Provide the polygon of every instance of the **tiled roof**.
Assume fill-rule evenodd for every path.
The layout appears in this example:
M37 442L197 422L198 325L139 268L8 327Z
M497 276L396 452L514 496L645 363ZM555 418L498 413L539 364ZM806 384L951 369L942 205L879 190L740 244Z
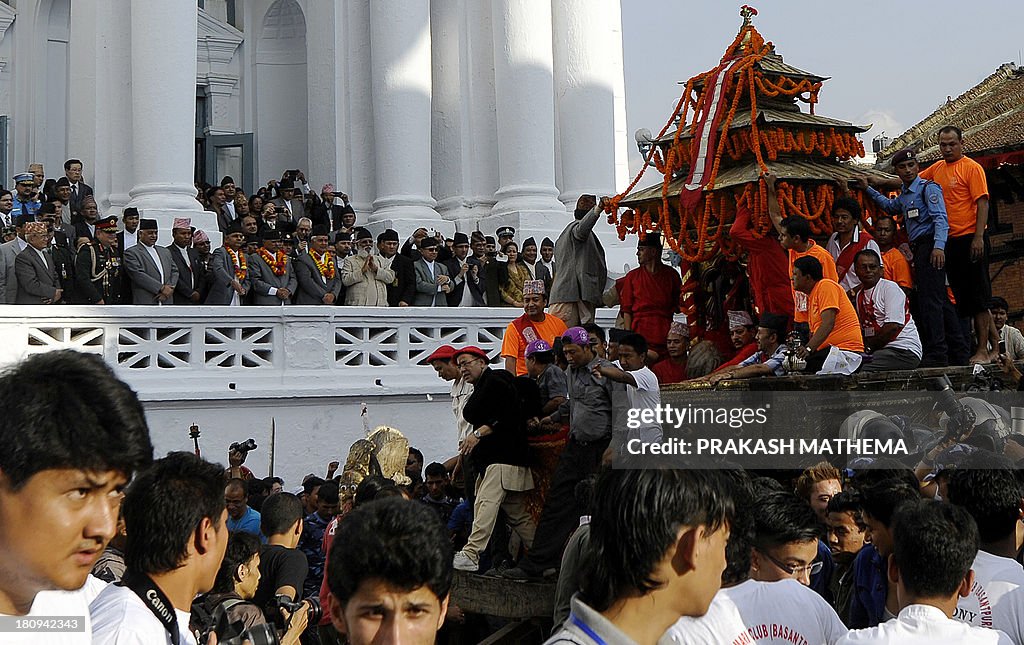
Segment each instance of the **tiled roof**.
M964 131L964 152L973 157L978 157L989 153L1024 148L1024 70L1011 63L1005 63L986 79L957 98L949 100L930 115L904 133L878 154L878 166L888 165L888 159L900 149L911 147L918 151L918 159L924 163L941 159L937 144L937 131L945 125L956 125Z
M867 126L856 125L849 122L802 112L797 108L787 110L779 109L759 109L760 118L759 123L772 125L781 124L791 126L808 126L814 129L836 128L837 130L855 132L865 132L871 128ZM750 110L744 110L735 115L730 125L731 130L750 126ZM674 140L675 130L660 138L656 143L670 143ZM689 139L693 136L685 130L680 139Z

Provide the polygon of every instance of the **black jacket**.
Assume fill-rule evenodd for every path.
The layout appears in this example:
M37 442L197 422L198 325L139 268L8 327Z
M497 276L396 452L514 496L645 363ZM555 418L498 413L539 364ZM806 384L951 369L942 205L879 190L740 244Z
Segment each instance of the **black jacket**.
M391 266L396 274L397 285L391 284L386 285L388 305L392 307L398 307L400 301L404 301L407 305L413 305L415 296L416 278L413 261L401 254L395 254Z
M477 429L485 425L490 427L491 433L481 438L479 443L472 451L471 458L481 473L491 464L504 464L528 467L531 463L525 424L520 398L514 383L514 378L508 371L486 368L474 385L474 390L463 410L463 417Z

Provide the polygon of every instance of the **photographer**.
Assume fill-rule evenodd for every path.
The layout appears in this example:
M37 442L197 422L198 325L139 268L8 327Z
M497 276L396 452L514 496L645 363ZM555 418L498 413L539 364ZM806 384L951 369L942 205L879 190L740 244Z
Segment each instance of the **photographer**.
M123 507L128 536L125 557L127 568L123 586L108 585L90 605L93 643L101 645L135 643L196 643L189 629L191 603L197 594L209 591L213 586L228 540L220 467L188 453L175 452L156 462L140 474L128 488Z
M333 184L328 183L323 186L319 197L311 194L313 205L308 215L312 221L314 227L325 227L332 231L341 229L343 215L349 212L355 213L350 205L348 195L343 192L336 191Z
M290 612L280 610L279 596L284 596L287 602L295 602L302 591L308 568L307 558L297 547L302 531L303 510L301 501L291 493L281 493L268 498L262 507L261 528L268 541L260 550L260 580L252 601L262 609L268 621L279 623L281 618L288 619ZM315 600L302 601L312 607Z
M235 479L240 479L247 481L254 479L255 477L251 470L243 465L247 457L249 451L256 449L258 445L251 438L244 442L238 442L232 443L229 447L228 455L229 467L225 470L224 475L225 482Z
M251 601L255 594L260 578L260 543L254 536L244 533L232 533L213 588L210 593L197 599L193 604L193 620L201 615L206 623L193 626L200 632L215 631L220 643L227 638L248 636L252 628L267 624L262 611ZM292 645L297 643L307 624L308 612L299 612L289 620L287 631L279 637L281 645Z

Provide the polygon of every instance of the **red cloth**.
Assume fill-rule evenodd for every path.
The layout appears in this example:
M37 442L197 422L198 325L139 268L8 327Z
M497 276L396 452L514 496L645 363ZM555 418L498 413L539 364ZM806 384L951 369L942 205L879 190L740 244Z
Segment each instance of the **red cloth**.
M660 263L653 274L643 267L639 267L627 273L622 280L620 292L620 312L632 315L631 329L645 338L649 345L656 347L664 347L673 315L679 311L679 302L682 285L681 279L675 269Z
M847 245L847 247L841 251L839 256L835 259L838 277L838 282L842 282L848 272L852 267L856 254L863 250L873 238L867 231L859 231L858 240Z
M687 379L687 364L679 365L673 362L671 358L665 358L654 365L651 369L658 378L659 385L663 385L682 382Z
M736 218L729 231L730 236L739 242L748 254L747 270L750 286L758 314L769 312L788 316L791 320L794 309L787 253L776 240L767 235L757 239L750 230L750 211L745 206L737 205Z
M319 600L323 609L323 614L318 625L327 625L331 623L331 620L328 601L329 588L327 583L329 555L340 518L340 516L336 516L328 525L322 540L322 551L325 555L323 577L319 595Z
M716 372L725 368L737 366L756 352L758 348L756 343L751 343L739 349L732 359L727 362L722 364L719 368L715 370Z

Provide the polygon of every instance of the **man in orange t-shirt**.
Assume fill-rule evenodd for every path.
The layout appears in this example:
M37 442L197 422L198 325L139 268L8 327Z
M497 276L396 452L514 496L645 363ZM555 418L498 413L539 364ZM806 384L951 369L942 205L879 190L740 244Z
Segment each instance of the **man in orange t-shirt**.
M998 341L998 334L987 307L991 297L991 285L988 267L989 241L986 232L989 204L989 196L984 169L975 161L963 155L962 131L957 126L947 125L939 130L938 143L943 159L920 172L920 178L933 181L941 187L948 215L949 233L945 249L946 262L945 271L955 297L957 313L962 317L972 317L978 339L977 350L971 358L971 363L988 362L997 358L998 351L988 351L989 342L994 348Z
M507 327L502 342L501 355L504 359L504 368L518 377L527 373L524 353L528 345L535 340L541 339L551 344L567 330L566 325L559 317L545 313L546 298L544 280L526 280L523 291L524 314L510 323Z
M778 233L780 244L787 250L789 262L789 274L792 275L794 263L799 258L808 256L817 258L823 269L823 276L838 282L838 275L834 261L828 251L814 242L809 221L799 216L791 216L783 219L780 206L775 191L776 176L766 172L763 176L767 186L769 214ZM809 336L808 319L807 296L794 288L793 292L794 310L793 314L794 330L800 332L805 339Z
M879 247L883 264L883 278L897 283L905 292L909 293L913 286L912 274L908 260L900 248L896 246L896 240L897 226L895 220L886 213L878 217L874 223L875 239Z
M862 353L864 348L861 326L855 310L845 291L836 280L823 277L821 264L816 258L806 256L795 260L792 278L794 287L808 296L808 313L811 336L805 347L800 348L799 355L807 361L806 373L815 373L821 369L832 347L851 352Z

